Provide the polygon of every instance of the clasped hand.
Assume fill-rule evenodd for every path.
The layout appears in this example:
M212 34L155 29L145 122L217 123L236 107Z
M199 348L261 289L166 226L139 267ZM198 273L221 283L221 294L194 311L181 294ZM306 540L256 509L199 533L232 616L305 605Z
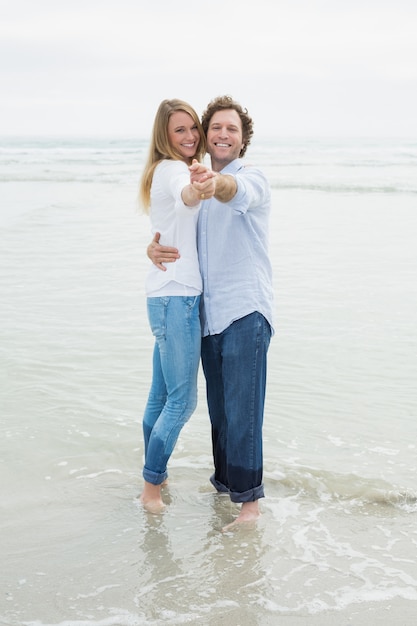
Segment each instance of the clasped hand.
M211 197L215 194L216 182L215 183L216 173L206 166L194 159L191 166L189 167L190 173L190 182L194 189L202 196L206 199Z

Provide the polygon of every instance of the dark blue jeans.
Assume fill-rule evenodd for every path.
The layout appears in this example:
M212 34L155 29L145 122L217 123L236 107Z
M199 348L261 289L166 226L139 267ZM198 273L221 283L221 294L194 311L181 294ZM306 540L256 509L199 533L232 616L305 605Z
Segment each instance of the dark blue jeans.
M271 335L271 329L265 318L258 311L234 322L221 334L204 337L202 341L202 364L206 380L207 399L212 430L212 442L215 471L210 481L219 492L228 492L232 501L240 503L254 501L264 496L263 481L263 457L262 434L267 365L267 356Z

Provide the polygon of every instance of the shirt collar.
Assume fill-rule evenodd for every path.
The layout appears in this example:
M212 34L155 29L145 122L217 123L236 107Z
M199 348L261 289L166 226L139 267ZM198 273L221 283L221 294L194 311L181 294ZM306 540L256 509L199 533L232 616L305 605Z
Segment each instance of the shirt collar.
M242 159L238 158L237 158L224 167L220 172L222 174L233 174L237 172L243 167L244 167Z

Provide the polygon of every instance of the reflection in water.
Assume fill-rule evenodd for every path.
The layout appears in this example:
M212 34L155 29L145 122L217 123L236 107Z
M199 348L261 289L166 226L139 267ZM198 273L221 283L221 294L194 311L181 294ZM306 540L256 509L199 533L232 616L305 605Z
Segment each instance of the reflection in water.
M227 497L211 493L204 496L206 518L204 522L199 512L193 518L180 519L174 505L169 511L159 516L143 513L143 532L139 541L144 561L139 564L141 585L136 595L137 606L152 620L172 619L176 624L182 621L204 619L205 624L209 623L210 615L215 608L222 609L222 615L231 619L230 623L257 624L256 607L265 595L266 573L262 563L268 549L264 541L264 525L261 518L256 524L245 524L228 533L222 533L221 529L230 518L232 505ZM211 505L211 516L207 518L207 500ZM213 614L213 623L219 624L219 615ZM184 523L187 527L186 540L184 542ZM206 538L201 541L203 528Z

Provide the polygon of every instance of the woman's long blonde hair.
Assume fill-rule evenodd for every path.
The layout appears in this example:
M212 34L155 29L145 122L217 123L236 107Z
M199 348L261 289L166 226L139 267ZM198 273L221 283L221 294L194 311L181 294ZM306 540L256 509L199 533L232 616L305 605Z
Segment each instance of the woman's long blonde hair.
M194 158L201 162L206 152L206 139L198 116L195 110L187 103L179 99L166 99L161 102L157 111L154 122L147 161L141 178L139 190L139 199L145 211L148 212L150 204L150 193L154 171L157 165L164 159L183 160L183 157L174 149L170 143L168 135L168 123L172 114L177 111L182 111L189 114L194 121L198 129L200 136L200 140Z

